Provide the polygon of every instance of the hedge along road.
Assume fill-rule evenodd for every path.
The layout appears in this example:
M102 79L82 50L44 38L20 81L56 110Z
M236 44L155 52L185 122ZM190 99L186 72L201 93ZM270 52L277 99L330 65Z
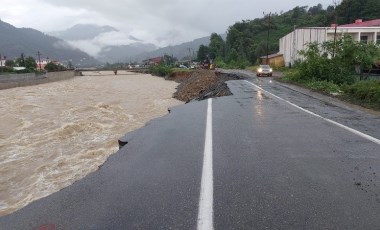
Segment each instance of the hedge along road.
M40 200L13 214L0 219L0 224L8 229L15 228L37 227L47 225L67 229L77 228L174 229L247 229L278 228L289 229L326 228L373 229L380 226L378 215L380 208L379 194L380 145L298 108L267 92L274 87L253 79L255 85L246 81L229 81L228 85L234 95L205 101L191 103L173 109L170 115L153 121L145 127L128 135L128 144L108 160L101 169L66 189ZM311 101L306 96L276 85L284 98L287 94ZM211 149L206 134L210 104L212 109ZM202 196L201 188L205 182L208 187L206 196ZM211 150L212 162L203 159ZM202 197L206 199L206 205L202 206ZM378 125L378 120L374 119L372 125ZM204 175L212 176L205 181ZM326 106L325 112L330 112Z

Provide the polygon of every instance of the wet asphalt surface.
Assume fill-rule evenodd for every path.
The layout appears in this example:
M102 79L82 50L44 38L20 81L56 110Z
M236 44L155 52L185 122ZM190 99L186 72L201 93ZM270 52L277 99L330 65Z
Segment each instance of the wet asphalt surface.
M229 81L228 86L234 95L213 99L214 229L380 229L380 145L359 136L300 110L261 91L245 81ZM207 105L206 100L172 108L169 115L152 121L145 127L126 135L123 140L129 142L96 172L53 195L41 199L10 215L0 218L0 229L51 229L59 229L196 229L201 179ZM300 92L266 78L252 77L248 80L272 93L315 113L380 139L380 117L347 106L326 98L316 97L304 91Z

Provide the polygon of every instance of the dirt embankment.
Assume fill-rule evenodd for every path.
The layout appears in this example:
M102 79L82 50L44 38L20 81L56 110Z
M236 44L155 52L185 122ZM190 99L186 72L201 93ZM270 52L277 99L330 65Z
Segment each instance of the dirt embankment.
M180 83L176 91L173 96L177 99L182 101L189 102L193 100L203 100L209 98L225 96L231 95L231 93L227 86L226 81L231 80L237 80L243 78L235 75L219 73L213 70L195 70L197 71L185 72L177 72L173 73L166 77L167 80L172 80Z

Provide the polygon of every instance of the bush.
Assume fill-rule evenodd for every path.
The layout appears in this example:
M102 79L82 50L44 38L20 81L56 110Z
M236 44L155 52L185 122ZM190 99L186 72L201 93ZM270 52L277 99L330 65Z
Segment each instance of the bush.
M43 68L46 70L50 72L57 71L63 71L67 69L63 66L59 64L56 64L52 62L50 62Z
M281 79L284 81L289 82L302 83L306 81L303 79L302 78L299 69L289 69L289 70L285 72L284 76Z
M150 66L149 71L152 75L161 76L166 76L170 74L171 68L170 66L167 66L163 64L159 64L159 65Z
M345 94L346 99L348 99L355 102L362 102L366 105L372 108L375 108L380 109L380 81L378 80L370 80L366 81L359 81L351 85L346 85L342 87Z
M321 44L316 42L308 44L305 50L301 50L300 53L304 60L297 64L297 67L300 71L300 79L307 81L321 81L332 82L339 85L346 84L353 84L355 81L355 65L366 67L372 65L380 53L380 48L372 44L369 44L353 41L351 37L346 35L335 42L333 41L328 41Z
M281 78L282 81L294 83L304 86L310 89L326 93L336 93L341 92L340 87L340 86L332 82L325 80L321 81L315 80L305 80L305 79L301 74L301 72L297 69L290 69L285 72L285 76Z
M226 67L230 69L244 69L248 66L250 65L249 61L245 60L241 60L243 59L237 61L233 60L228 63Z
M222 58L218 57L214 60L214 64L215 64L217 68L221 68L225 69L228 68L228 65L224 62Z

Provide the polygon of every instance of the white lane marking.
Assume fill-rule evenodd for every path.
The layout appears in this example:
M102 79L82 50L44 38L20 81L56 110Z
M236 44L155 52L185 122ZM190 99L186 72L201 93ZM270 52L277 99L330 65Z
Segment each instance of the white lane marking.
M213 230L213 169L213 156L212 125L212 99L208 99L207 117L206 126L205 144L204 151L203 165L202 174L200 196L199 207L197 227L198 230Z
M351 128L339 123L329 119L321 116L303 108L284 99L267 91L253 83L246 80L244 80L248 83L259 89L268 94L297 108L309 114L324 120L335 125L364 138L377 144L380 145L380 140L376 138L361 132L357 130Z

